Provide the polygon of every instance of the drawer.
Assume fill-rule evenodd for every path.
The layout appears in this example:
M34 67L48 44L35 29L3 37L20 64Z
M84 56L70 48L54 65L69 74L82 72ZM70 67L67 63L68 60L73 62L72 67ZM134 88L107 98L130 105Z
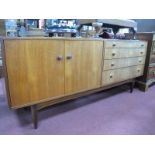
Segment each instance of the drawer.
M129 40L118 40L120 41L116 40L108 40L104 41L104 47L107 48L139 48L143 47L146 48L147 46L147 42L143 41Z
M155 33L153 36L153 41L155 41Z
M151 80L149 79L155 78L155 67L150 67L149 70L149 74L148 79Z
M106 85L112 84L118 82L119 82L130 79L141 76L143 75L144 65L137 65L139 66L134 66L126 68L117 69L113 70L103 71L102 76L102 84L103 86Z
M152 49L151 54L154 55L155 55L155 41L153 41L152 44Z
M150 58L150 63L152 63L150 64L155 63L155 55L151 55Z
M121 58L135 57L139 57L147 55L146 54L146 48L142 48L132 49L128 48L130 49L106 49L105 48L104 59L108 59Z
M120 68L125 67L140 65L145 64L145 57L137 57L133 58L128 58L118 59L104 60L104 68L103 66L104 70L108 70Z

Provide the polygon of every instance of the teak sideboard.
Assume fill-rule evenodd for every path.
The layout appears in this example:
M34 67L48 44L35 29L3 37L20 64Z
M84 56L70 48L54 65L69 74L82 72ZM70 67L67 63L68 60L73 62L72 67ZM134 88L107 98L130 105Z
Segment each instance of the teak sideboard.
M11 108L16 109L30 106L31 108L34 127L37 128L37 111L50 105L96 92L126 83L130 83L130 89L132 93L134 85L134 80L135 78L143 75L147 45L147 41L129 40L108 40L104 39L62 38L3 38L2 41L5 72L5 76L7 95L9 105Z

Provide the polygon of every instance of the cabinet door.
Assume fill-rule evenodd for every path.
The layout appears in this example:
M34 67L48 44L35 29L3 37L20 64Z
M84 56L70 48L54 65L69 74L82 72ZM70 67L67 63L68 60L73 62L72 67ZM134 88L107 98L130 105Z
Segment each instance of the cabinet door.
M64 53L64 41L48 40L5 40L6 65L7 69L8 77L8 82L11 100L11 107L21 107L35 103L64 95L64 59L63 61Z
M101 83L101 68L102 56L103 42L101 41L65 41L65 94L74 94L74 93L92 89L100 87Z

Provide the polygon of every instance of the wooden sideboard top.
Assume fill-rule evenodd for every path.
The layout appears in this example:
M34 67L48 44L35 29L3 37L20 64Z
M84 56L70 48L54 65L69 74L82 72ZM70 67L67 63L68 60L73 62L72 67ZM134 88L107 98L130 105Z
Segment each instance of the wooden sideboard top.
M64 37L1 37L1 39L8 40L74 40L72 41L76 40L74 41L78 40L89 41L94 41L92 40L97 41L129 41L133 42L131 41L135 42L142 41L140 40L130 40L124 39L126 40L120 39L109 39L95 38L79 38L81 37L77 38L79 37L74 38Z

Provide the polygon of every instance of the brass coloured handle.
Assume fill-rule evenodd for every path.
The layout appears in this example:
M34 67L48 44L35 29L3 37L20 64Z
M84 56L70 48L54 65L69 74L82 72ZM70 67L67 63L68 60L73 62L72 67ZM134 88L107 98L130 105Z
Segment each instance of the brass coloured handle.
M63 56L59 55L58 57L57 55L57 60L59 61L63 60Z
M139 60L139 63L143 62L141 61L143 60Z
M140 72L140 69L137 69L138 72Z

